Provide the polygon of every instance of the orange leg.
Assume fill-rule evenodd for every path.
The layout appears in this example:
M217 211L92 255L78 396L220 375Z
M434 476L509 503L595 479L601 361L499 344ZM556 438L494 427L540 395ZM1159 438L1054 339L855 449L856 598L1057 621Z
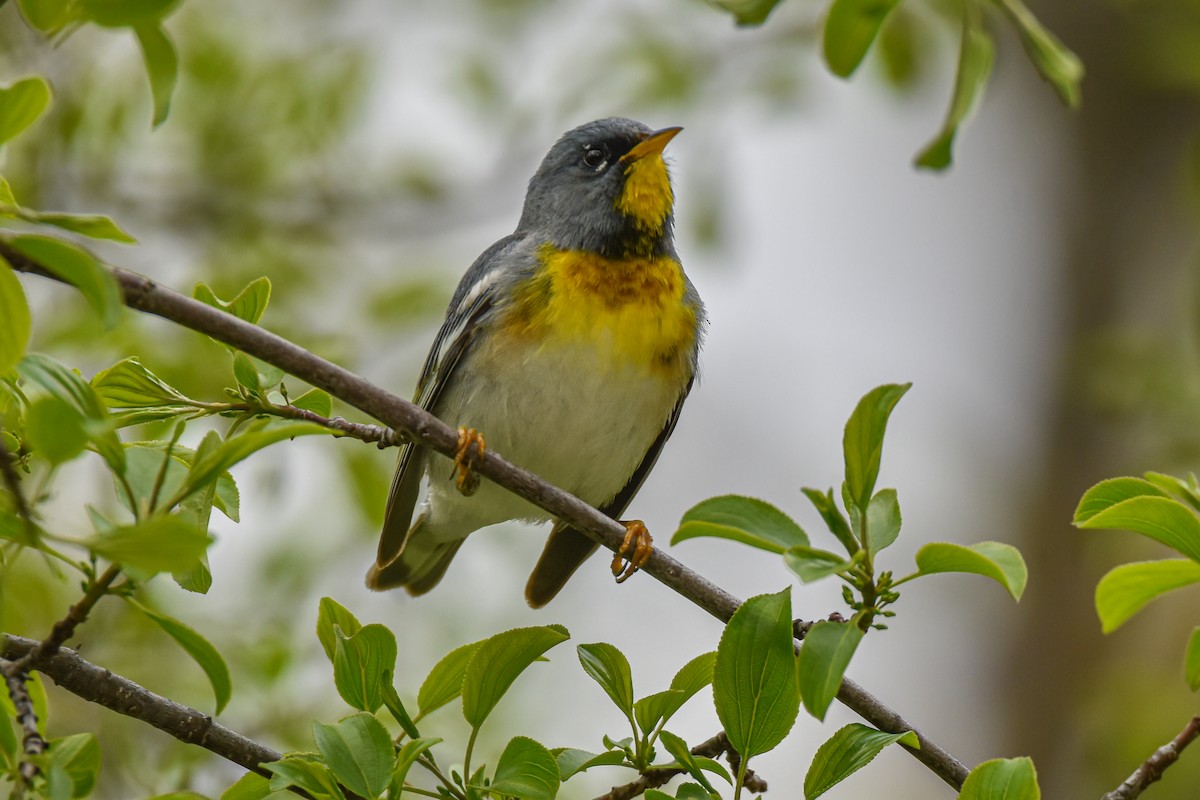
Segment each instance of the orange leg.
M621 521L626 530L626 534L621 547L617 552L610 567L618 584L624 582L646 563L653 551L652 537L642 520Z
M478 488L481 479L473 473L473 469L483 457L486 451L486 442L480 433L473 428L459 427L458 432L458 440L454 463L450 477L454 479L458 489L464 496L471 496Z

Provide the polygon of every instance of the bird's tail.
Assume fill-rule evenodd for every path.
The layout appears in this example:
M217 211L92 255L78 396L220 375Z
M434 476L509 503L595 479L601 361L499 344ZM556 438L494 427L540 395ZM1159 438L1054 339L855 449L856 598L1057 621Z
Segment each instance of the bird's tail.
M384 564L376 563L369 571L366 580L368 588L378 591L401 587L414 596L421 595L431 590L441 579L465 539L438 541L427 535L420 535L420 529L427 519L423 513L417 517L407 534L399 552L393 560Z

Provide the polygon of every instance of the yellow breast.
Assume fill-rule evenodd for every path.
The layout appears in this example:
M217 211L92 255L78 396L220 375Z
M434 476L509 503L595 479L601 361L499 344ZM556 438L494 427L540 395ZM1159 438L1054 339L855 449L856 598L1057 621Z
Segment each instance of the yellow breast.
M697 332L696 309L685 301L685 281L680 263L667 255L610 259L593 253L558 249L546 244L539 253L541 268L536 276L519 291L501 326L509 335L551 346L555 344L593 344L603 361L613 368L636 366L682 377L689 369Z

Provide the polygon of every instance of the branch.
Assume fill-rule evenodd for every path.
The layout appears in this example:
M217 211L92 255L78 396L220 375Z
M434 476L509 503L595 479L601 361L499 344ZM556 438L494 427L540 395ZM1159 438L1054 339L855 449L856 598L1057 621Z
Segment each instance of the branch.
M273 774L261 767L262 763L280 760L281 754L242 736L216 722L208 715L160 696L131 681L87 661L70 649L60 649L55 653L41 659L37 669L52 679L57 685L86 700L147 723L186 743L198 745L230 761L268 778ZM0 634L0 658L16 662L25 659L42 644L38 641L17 636Z
M126 306L173 321L257 357L334 396L427 447L453 458L457 447L457 432L423 409L310 352L262 328L155 283L152 279L120 268L109 267L122 289ZM575 527L615 553L620 549L626 532L623 526L577 498L488 449L473 470ZM914 731L921 747L908 751L957 791L969 772L963 764L851 680L844 679L837 698L877 728L889 732ZM643 568L656 579L723 622L727 622L742 601L656 548ZM59 279L46 269L0 239L0 253L16 270Z
M92 583L83 597L71 607L65 617L55 622L50 633L45 639L13 661L6 669L7 674L21 674L36 669L41 669L44 662L56 653L71 637L78 626L84 622L94 606L107 592L110 585L120 574L120 568L116 565L111 565L103 574Z
M653 769L639 775L637 779L621 786L614 787L607 793L594 800L630 800L643 794L647 791L664 785L674 778L687 772L683 769ZM692 755L716 758L725 753L736 773L736 760L741 758L732 747L725 732L722 732L690 749ZM744 785L753 792L761 794L767 790L767 783L750 770L746 770Z
M25 685L27 674L15 669L13 663L5 659L0 659L0 672L4 676L8 694L16 712L16 718L22 729L22 755L17 772L19 782L15 792L16 797L23 796L24 786L29 784L39 772L38 767L30 759L47 750L47 743L38 730L38 722L31 698Z
M1162 778L1163 772L1178 759L1183 749L1200 735L1200 715L1193 717L1178 735L1171 741L1159 748L1118 787L1102 796L1101 800L1131 800L1139 796L1151 784Z

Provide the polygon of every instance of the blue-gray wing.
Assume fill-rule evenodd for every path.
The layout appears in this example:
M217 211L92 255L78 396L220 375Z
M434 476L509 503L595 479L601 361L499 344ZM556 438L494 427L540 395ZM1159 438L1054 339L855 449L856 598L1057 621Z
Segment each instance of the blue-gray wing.
M451 300L446 317L429 352L417 385L414 401L425 410L434 412L457 366L476 343L480 320L491 312L497 300L497 290L507 278L511 279L512 266L503 264L522 237L511 235L497 242L480 256L464 276ZM387 504L375 565L368 576L368 585L374 589L385 589L400 584L389 582L385 569L402 551L418 498L427 452L425 447L410 442L402 445Z

